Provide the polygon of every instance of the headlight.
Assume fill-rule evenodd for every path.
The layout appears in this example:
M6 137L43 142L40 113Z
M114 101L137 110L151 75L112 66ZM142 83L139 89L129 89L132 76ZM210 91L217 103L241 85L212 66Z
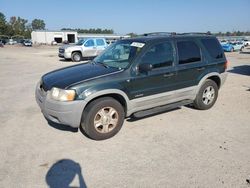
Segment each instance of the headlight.
M75 98L75 90L66 90L57 88L53 87L55 88L52 88L51 93L51 98L55 100L62 101L73 101Z

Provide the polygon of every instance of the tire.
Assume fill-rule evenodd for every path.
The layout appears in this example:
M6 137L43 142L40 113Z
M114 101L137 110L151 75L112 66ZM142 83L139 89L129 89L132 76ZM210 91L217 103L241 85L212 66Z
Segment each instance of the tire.
M80 62L82 58L82 56L80 52L73 52L71 56L72 61L75 62Z
M244 47L241 47L240 51L242 52Z
M206 110L211 108L215 103L217 99L218 95L218 87L216 83L212 80L209 79L205 81L199 90L199 92L197 94L196 98L194 102L194 107L197 109L202 110Z
M125 116L125 114L123 106L116 100L110 97L104 97L95 100L88 104L82 115L81 126L85 134L90 138L94 140L102 140L110 138L117 134L121 128L123 124Z
M234 48L231 48L230 52L234 52Z

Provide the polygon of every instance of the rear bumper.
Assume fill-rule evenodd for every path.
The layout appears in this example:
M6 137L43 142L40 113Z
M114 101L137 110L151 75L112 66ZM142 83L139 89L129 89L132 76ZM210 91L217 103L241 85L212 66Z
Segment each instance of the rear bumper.
M83 110L86 105L86 101L82 100L77 101L65 102L56 101L52 99L50 99L49 95L49 91L45 92L40 89L39 84L38 84L36 88L36 94L35 92L36 100L44 116L48 119L54 122L59 124L68 125L75 128L79 127L81 120Z

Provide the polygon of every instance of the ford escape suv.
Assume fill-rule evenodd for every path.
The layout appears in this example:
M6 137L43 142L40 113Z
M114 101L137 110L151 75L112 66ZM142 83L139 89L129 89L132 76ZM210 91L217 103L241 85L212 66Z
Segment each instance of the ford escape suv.
M132 115L141 116L184 105L191 104L196 108L202 110L206 110L212 107L217 100L218 92L226 78L227 61L224 54L223 50L215 36L204 34L191 33L183 34L153 33L140 37L121 40L111 45L101 54L92 61L84 64L80 64L57 70L51 72L43 75L36 88L36 100L42 111L46 119L61 124L77 127L81 126L84 132L91 138L97 140L107 139L113 136L121 129L124 119Z

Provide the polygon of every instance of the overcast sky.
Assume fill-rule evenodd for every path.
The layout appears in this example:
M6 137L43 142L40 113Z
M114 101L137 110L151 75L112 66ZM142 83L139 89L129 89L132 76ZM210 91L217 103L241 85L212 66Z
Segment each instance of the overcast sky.
M44 20L46 24L46 28L52 30L57 30L63 28L102 28L113 29L116 33L125 34L130 32L141 33L159 31L165 31L186 32L195 31L204 32L208 31L217 32L222 31L222 32L239 30L244 31L250 31L250 0L175 0L171 1L167 0L84 0L9 0L0 0L0 12L4 13L8 20L10 16L18 16L27 19L31 22L34 18L39 18Z

